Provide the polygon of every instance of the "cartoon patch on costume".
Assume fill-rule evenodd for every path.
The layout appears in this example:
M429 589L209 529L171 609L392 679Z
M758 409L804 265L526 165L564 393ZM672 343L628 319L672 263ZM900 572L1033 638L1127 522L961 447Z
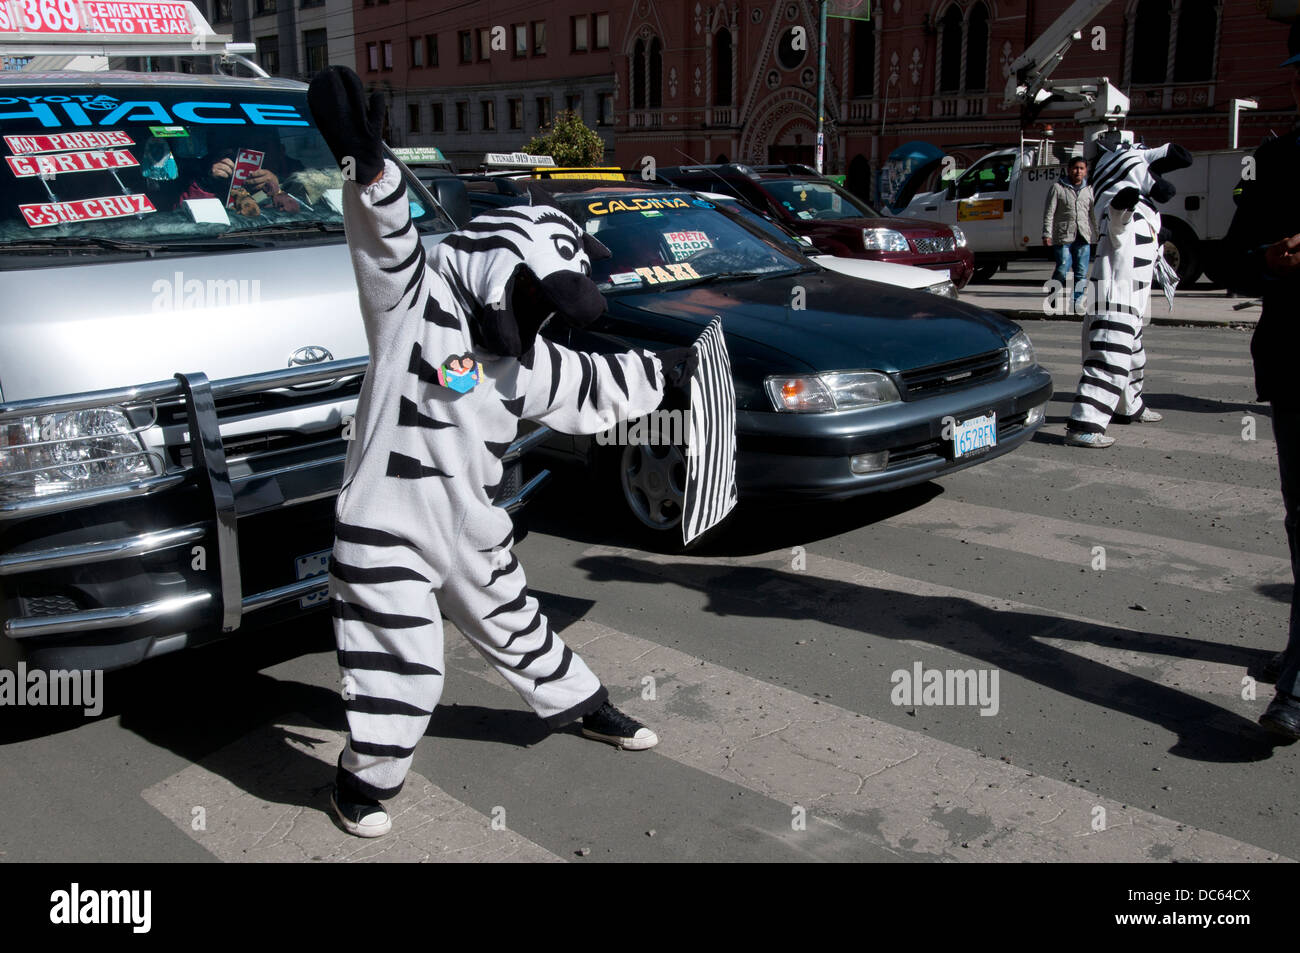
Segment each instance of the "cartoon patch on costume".
M469 353L458 357L454 356L446 358L439 366L437 372L439 384L458 393L468 393L482 379L482 367Z

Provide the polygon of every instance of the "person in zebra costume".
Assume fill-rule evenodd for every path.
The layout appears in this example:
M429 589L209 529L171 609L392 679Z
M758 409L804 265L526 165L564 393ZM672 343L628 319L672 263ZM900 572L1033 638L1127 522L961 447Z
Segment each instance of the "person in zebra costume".
M1191 165L1191 155L1179 145L1167 144L1151 150L1125 143L1112 151L1103 151L1092 176L1095 208L1099 210L1099 238L1096 270L1094 275L1095 307L1083 327L1083 369L1067 426L1066 444L1103 449L1115 443L1105 432L1112 419L1123 423L1160 421L1163 415L1143 405L1142 390L1146 360L1142 331L1154 281L1163 288L1171 306L1176 277L1161 255L1161 218L1155 203L1166 203L1176 192L1162 174Z
M513 549L512 519L493 503L503 476L502 458L525 418L562 432L592 434L653 410L688 380L694 366L692 349L602 356L574 352L537 335L552 312L576 327L592 322L604 311L603 297L589 276L591 256L608 257L609 252L555 207L522 205L479 217L426 253L413 222L399 167L381 153L382 94L366 98L360 78L346 68L329 67L312 80L308 101L318 128L344 171L355 168L355 181L344 182L344 219L371 359L359 399L336 511L336 539L330 567L330 598L349 727L349 740L340 756L331 805L346 831L361 836L380 836L392 828L382 802L399 793L443 687L443 612L551 728L582 718L584 735L632 750L656 745L655 733L614 708L598 678L555 632L532 595Z

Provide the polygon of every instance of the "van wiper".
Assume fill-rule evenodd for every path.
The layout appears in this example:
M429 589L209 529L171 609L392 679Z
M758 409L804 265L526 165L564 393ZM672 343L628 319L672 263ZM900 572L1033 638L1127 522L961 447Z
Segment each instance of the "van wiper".
M139 251L152 254L164 246L158 244L134 242L94 236L62 236L62 237L38 239L29 239L0 243L0 249L9 250L28 248L56 248L60 247L73 248L98 247L118 250Z
M223 238L235 236L254 236L272 233L283 234L298 232L317 232L330 234L343 233L345 227L340 223L317 222L303 222L283 223L261 226L253 226L221 232L217 237Z
M140 252L151 258L158 252L205 250L220 250L243 247L251 248L266 247L266 243L260 243L246 240L233 242L200 239L189 241L177 241L161 243L147 243L92 236L65 236L57 238L33 239L0 243L0 252L43 250L53 248L100 248L117 251Z

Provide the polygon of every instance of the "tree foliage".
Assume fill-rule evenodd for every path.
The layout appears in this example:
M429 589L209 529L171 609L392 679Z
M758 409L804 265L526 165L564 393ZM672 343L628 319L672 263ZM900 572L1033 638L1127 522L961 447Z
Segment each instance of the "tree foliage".
M533 155L550 155L559 166L589 167L600 164L603 160L605 148L603 141L597 133L585 125L577 114L569 109L557 113L552 122L544 127L540 133L523 146L522 152Z

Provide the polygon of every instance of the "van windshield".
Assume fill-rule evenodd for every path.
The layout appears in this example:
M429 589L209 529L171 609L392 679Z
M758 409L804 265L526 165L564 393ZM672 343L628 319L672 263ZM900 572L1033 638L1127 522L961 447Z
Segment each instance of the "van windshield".
M0 169L0 247L36 243L100 246L206 243L236 234L283 242L297 235L341 230L343 176L312 121L304 91L227 86L166 86L143 81L137 85L0 85L0 151L6 165ZM442 210L422 196L415 179L408 179L412 217L421 231L446 232L455 228Z

